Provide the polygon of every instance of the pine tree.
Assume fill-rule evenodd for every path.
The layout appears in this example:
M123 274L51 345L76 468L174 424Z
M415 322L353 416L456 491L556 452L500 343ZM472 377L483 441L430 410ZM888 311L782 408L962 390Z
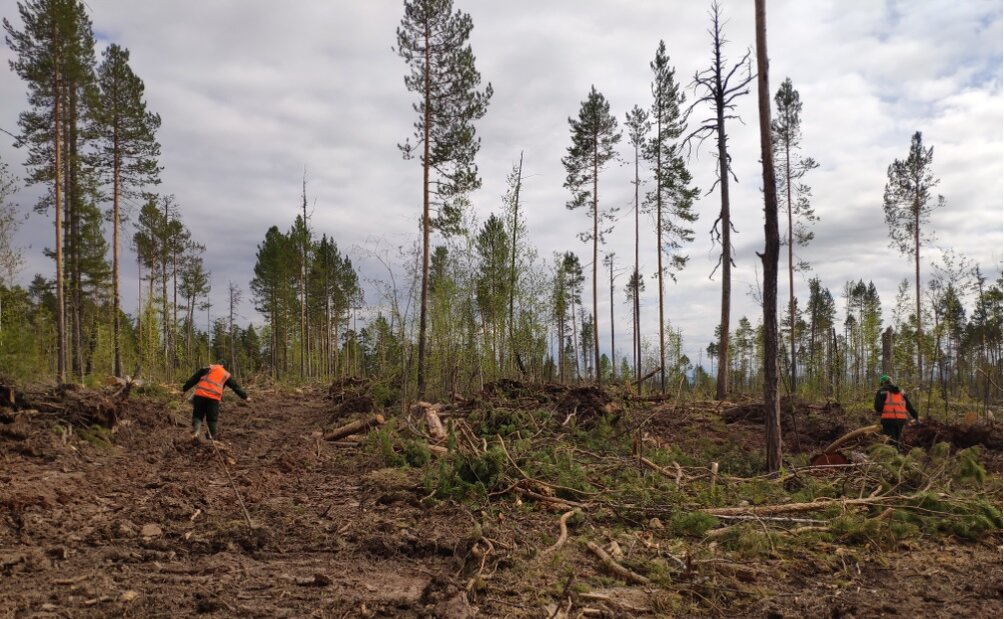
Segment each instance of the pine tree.
M42 198L37 208L43 212L53 207L55 216L55 239L54 254L56 266L55 290L56 354L56 377L61 382L66 381L67 361L67 347L63 244L64 224L66 133L67 114L65 108L69 90L75 79L86 71L89 51L93 55L93 45L88 49L86 45L91 28L82 4L77 0L29 0L17 3L24 30L19 32L5 17L3 21L6 42L17 57L10 62L11 69L27 82L29 109L19 115L20 140L28 146L28 184L48 184L49 190Z
M448 234L456 231L463 196L481 185L474 159L480 145L480 139L476 137L473 122L484 116L492 94L491 85L480 91L481 76L475 67L475 57L467 40L474 25L469 15L459 11L453 12L452 0L405 0L403 21L397 31L397 52L407 63L410 70L404 81L408 90L419 95L419 100L413 107L420 117L415 124L415 145L407 141L400 147L405 158L409 159L420 149L423 172L422 263L418 343L417 380L418 398L424 397L426 384L425 360L430 258L430 231L436 229ZM439 211L433 218L432 209Z
M647 145L646 156L652 166L655 186L646 199L649 210L655 212L656 220L657 275L658 284L660 339L660 390L666 392L665 362L666 350L664 276L667 272L675 282L674 272L684 268L688 257L680 252L683 244L693 240L693 230L688 226L697 219L692 206L700 190L691 186L692 179L682 156L679 140L685 128L685 116L680 109L686 100L675 79L675 69L670 65L664 42L660 41L655 58L649 65L654 75L651 87L653 98L651 116L655 134ZM669 265L664 265L663 256L669 253Z
M734 230L731 221L729 190L729 178L732 173L727 142L726 121L739 119L733 112L736 99L749 93L748 85L752 80L749 51L729 69L725 65L722 49L725 43L722 30L723 23L720 6L716 0L711 7L712 29L712 66L694 75L695 88L703 93L694 104L703 103L713 106L714 115L702 121L701 126L687 137L702 139L714 135L717 143L717 178L711 190L717 185L720 189L721 209L713 227L713 238L721 244L722 250L719 264L722 269L722 283L720 333L718 352L718 373L716 387L716 399L722 400L727 396L728 386L729 355L728 340L730 319L732 250L731 234ZM738 83L732 83L733 78L738 79Z
M933 209L944 205L944 198L940 195L935 199L933 192L940 181L934 178L932 169L933 147L925 148L922 142L922 134L918 131L911 138L910 152L905 160L896 159L887 170L888 179L884 193L884 206L885 220L889 227L891 245L903 254L914 258L915 270L917 364L918 378L923 381L923 327L921 305L920 266L920 248L922 243L930 241L930 236L922 229L928 222Z
M651 126L647 111L636 105L626 114L625 123L628 133L629 142L634 152L634 194L635 238L634 265L633 274L637 275L640 271L640 193L641 181L639 168L640 162ZM635 287L630 294L632 301L632 353L634 361L635 379L640 390L641 381L640 316L640 287L642 283L638 278L633 276L629 283Z
M790 78L786 78L773 98L777 108L772 124L774 160L777 171L777 187L786 204L789 295L789 319L791 364L790 369L790 389L793 394L797 387L796 341L796 307L794 288L794 245L804 246L814 237L808 226L818 219L809 201L811 191L808 185L801 181L805 174L819 165L813 158L800 156L801 138L801 116L802 104L798 91L794 89Z
M104 180L111 185L113 242L113 302L114 374L119 377L122 372L119 314L120 300L120 281L119 232L121 217L121 198L137 198L147 186L159 183L159 169L157 159L160 154L160 146L154 137L161 123L159 115L147 111L142 80L134 74L129 64L129 51L116 44L111 44L104 50L98 72L98 93L91 105L92 130L98 139L98 147L92 158Z
M602 383L599 373L599 334L594 322L598 311L598 287L599 243L603 232L600 227L600 218L606 218L609 214L601 214L599 205L598 182L600 173L608 163L616 157L615 147L621 138L616 119L609 111L609 104L593 85L586 100L582 102L578 119L569 118L572 145L567 149L568 155L561 160L567 173L564 186L572 192L572 198L566 205L570 210L587 206L587 214L592 220L592 231L579 236L585 241L591 240L593 248L593 310L594 326L592 330L593 342L591 347L594 353L597 385Z

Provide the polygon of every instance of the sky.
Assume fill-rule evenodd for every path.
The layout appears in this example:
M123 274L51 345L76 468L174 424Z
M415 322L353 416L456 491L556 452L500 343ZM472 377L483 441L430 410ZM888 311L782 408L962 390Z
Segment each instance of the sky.
M304 169L314 231L331 236L359 269L370 305L381 303L377 282L388 281L387 260L400 286L404 275L398 250L415 244L421 210L421 169L417 160L403 161L397 146L413 133L415 97L404 88L405 63L393 50L404 4L395 0L316 0L278 4L271 0L175 0L171 2L87 0L100 49L113 42L130 49L132 69L145 81L148 109L161 115L162 193L173 194L194 239L205 244L216 306L222 309L228 281L245 289L242 317L260 323L247 294L257 247L271 224L288 230L298 210ZM882 205L887 166L907 156L912 134L921 130L925 146L934 146L933 170L946 204L929 218L935 241L921 250L923 281L947 249L963 255L996 279L1004 249L1004 108L1002 104L1002 4L997 0L788 0L767 2L771 95L787 76L802 96L803 152L821 164L804 179L813 190L815 240L796 252L812 269L795 275L796 295L805 297L808 279L815 276L838 298L846 281L872 281L878 289L888 323L900 280L913 280L913 261L890 246ZM690 104L693 75L711 65L709 3L692 0L509 0L454 0L455 7L470 14L475 25L470 40L483 80L495 89L487 114L475 125L482 142L477 161L484 185L470 197L478 222L501 210L506 176L523 151L525 179L521 195L530 241L547 260L555 252L574 251L589 266L592 247L576 238L591 225L584 211L568 211L562 159L571 143L569 124L593 85L606 97L620 124L633 105L650 106L651 62L662 39ZM709 194L717 168L710 140L687 161L701 192L688 265L666 289L666 315L683 332L685 354L699 361L718 321L722 283L710 231L720 207L718 191ZM742 315L757 323L762 313L754 298L764 238L755 81L727 128L736 181L731 183L734 250L732 328ZM623 162L608 167L600 176L600 207L621 209L605 249L616 253L615 331L619 358L630 351L630 309L622 294L633 253L633 168L626 136L620 150ZM18 280L55 272L41 250L52 245L52 217L31 214L18 235L26 260ZM722 0L727 60L733 63L754 47L753 2ZM17 133L17 115L27 107L26 87L12 71L0 70L0 129ZM650 341L657 336L656 282L650 278L643 299L643 332ZM123 308L130 313L136 308L135 259L126 249L123 271ZM655 274L653 220L642 216L642 273ZM600 276L600 351L609 352L608 276ZM25 155L0 133L0 157L23 179ZM40 187L26 187L13 198L26 213L37 200ZM0 0L0 15L20 25L15 0ZM0 54L5 69L13 53L3 45ZM712 110L697 106L692 117L702 119ZM781 277L779 297L787 297L787 278Z

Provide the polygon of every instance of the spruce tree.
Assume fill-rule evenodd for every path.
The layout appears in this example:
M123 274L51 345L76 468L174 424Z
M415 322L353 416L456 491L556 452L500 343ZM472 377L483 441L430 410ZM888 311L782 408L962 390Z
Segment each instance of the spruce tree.
M584 241L592 241L593 300L592 345L595 361L595 379L599 385L602 381L599 371L599 329L594 327L598 309L598 286L599 244L601 236L600 219L609 216L600 212L598 186L599 174L609 162L616 157L615 147L621 138L616 118L610 114L609 105L604 96L592 86L586 100L582 102L578 119L569 118L572 145L567 149L567 156L561 159L567 174L564 186L572 192L572 198L566 205L568 209L587 208L587 215L592 219L592 231L579 235Z
M425 356L429 285L430 248L429 239L432 230L437 229L447 234L458 231L460 207L466 194L481 185L474 159L480 145L473 123L485 115L492 93L491 85L480 91L481 76L475 66L475 58L468 41L473 24L469 15L458 10L454 13L452 0L405 0L404 15L397 31L397 52L407 63L409 71L404 80L407 89L420 97L412 107L417 114L413 144L408 140L400 148L405 158L410 160L418 151L423 170L422 257L417 372L418 398L424 397L426 384Z
M129 50L112 43L104 50L98 70L98 92L91 105L92 129L99 142L93 156L94 163L105 181L110 184L112 205L113 303L114 374L120 376L122 372L120 326L118 320L120 303L120 274L119 239L122 199L139 197L147 186L159 183L159 170L157 159L161 153L155 135L160 126L160 117L146 110L143 81L133 72L129 64Z

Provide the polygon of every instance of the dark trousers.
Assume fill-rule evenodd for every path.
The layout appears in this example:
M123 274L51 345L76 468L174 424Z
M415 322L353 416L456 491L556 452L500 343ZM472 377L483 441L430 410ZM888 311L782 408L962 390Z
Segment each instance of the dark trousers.
M902 449L902 445L901 438L903 429L907 422L907 420L897 419L881 419L882 433L889 436L893 444L898 449Z
M193 403L193 412L192 419L193 431L196 431L203 419L207 420L210 434L215 440L218 436L219 401L199 396L195 396L192 401Z

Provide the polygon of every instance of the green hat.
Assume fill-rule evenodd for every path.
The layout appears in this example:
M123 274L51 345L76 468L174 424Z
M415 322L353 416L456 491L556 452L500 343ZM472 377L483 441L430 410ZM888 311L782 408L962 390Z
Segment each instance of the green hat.
M880 384L884 384L891 383L891 378L888 374L884 374L880 376Z
M223 366L225 369L226 365L226 360L222 359L218 359L220 360L217 360L216 365Z

